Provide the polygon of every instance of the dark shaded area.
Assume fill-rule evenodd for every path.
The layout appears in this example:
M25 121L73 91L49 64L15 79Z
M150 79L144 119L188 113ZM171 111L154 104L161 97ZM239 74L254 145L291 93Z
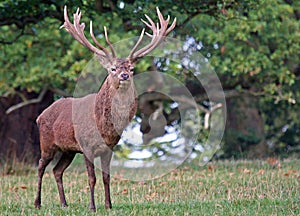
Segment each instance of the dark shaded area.
M250 96L246 96L244 97L234 98L230 98L226 101L228 109L227 110L227 118L225 136L224 135L225 142L229 144L224 146L224 153L223 157L236 157L259 158L265 157L268 153L266 144L264 128L264 122L260 112L258 108L258 99Z
M53 95L51 92L47 92L44 98L41 103L33 104L23 107L14 111L9 114L6 114L6 110L14 104L22 102L22 99L16 95L12 97L0 97L0 157L3 160L15 160L32 163L33 162L37 162L40 156L39 139L38 130L37 125L35 121L38 115L47 107L53 102ZM36 98L38 94L24 92L23 94L28 98ZM0 161L1 163L4 161Z

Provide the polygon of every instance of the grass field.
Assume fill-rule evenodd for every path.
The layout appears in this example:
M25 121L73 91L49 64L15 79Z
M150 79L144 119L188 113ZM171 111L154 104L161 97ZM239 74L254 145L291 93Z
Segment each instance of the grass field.
M42 195L42 208L38 210L34 208L33 204L36 192L37 179L36 168L25 168L17 174L6 175L0 176L0 215L123 215L223 215L300 215L300 160L290 159L272 165L270 161L226 161L210 163L204 166L199 166L195 163L182 166L161 178L152 181L140 182L134 182L112 178L111 189L113 210L104 210L104 195L100 171L97 170L98 181L96 187L96 195L97 213L91 213L88 208L89 204L89 190L86 173L83 168L78 169L76 164L65 172L64 180L66 195L69 207L62 209L59 204L59 198L54 178L51 169L48 169L44 177Z

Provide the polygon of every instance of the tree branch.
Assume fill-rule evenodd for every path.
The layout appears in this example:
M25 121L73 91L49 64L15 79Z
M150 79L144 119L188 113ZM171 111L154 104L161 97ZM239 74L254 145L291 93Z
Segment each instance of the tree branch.
M49 88L47 89L58 95L65 97L71 97L72 95L60 89L54 88Z
M1 40L0 41L1 44L5 44L9 45L15 43L18 39L24 35L25 35L24 32L24 27L19 34L12 40L9 41Z
M28 105L38 103L42 101L46 92L47 92L47 88L44 88L39 95L38 98L33 99L24 101L18 104L12 106L8 109L6 110L6 114L9 114L14 111Z
M179 25L177 25L177 27L178 29L182 27L183 26L184 26L191 20L199 14L202 12L199 11L197 11L191 14L189 14L189 16Z
M15 24L18 28L23 29L26 25L27 24L31 24L29 23L35 24L48 17L56 18L57 19L61 21L63 21L63 16L61 12L59 11L47 10L40 13L33 15L29 14L21 17L14 16L8 17L4 17L0 19L0 26L9 25Z
M207 129L205 130L209 129L209 121L211 113L215 111L217 109L221 108L223 106L222 103L219 103L214 105L210 108L209 112L206 112L204 119L204 129Z

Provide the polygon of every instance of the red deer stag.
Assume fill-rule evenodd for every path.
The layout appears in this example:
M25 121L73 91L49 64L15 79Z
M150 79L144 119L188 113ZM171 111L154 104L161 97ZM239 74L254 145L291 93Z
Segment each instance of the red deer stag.
M103 67L107 69L108 75L98 93L94 94L90 94L82 98L67 98L59 99L46 109L42 113L37 119L37 123L39 127L40 137L41 156L38 167L38 190L35 202L35 208L41 208L41 194L42 180L45 169L57 152L63 152L59 160L53 170L58 189L62 207L66 207L67 203L65 197L62 178L64 170L70 165L76 153L83 153L88 173L90 190L90 209L95 212L94 191L96 180L94 168L94 158L100 156L101 160L102 172L105 194L105 208L112 208L110 193L110 163L114 146L118 143L121 133L131 120L135 114L137 106L136 95L133 80L133 75L134 63L140 58L146 55L159 45L175 26L176 22L176 17L170 27L168 28L170 17L165 20L157 7L157 12L160 24L156 24L146 15L148 22L142 20L147 27L151 29L152 34L148 34L151 38L151 42L142 48L138 49L144 35L144 28L138 40L127 58L117 58L113 47L108 37L106 28L104 26L104 34L110 51L100 44L95 38L92 27L92 21L90 24L90 35L96 46L89 42L84 33L85 23L80 23L81 13L78 9L74 16L74 23L72 24L68 17L66 5L64 11L64 23L62 27L66 29L77 41L94 53L99 60Z

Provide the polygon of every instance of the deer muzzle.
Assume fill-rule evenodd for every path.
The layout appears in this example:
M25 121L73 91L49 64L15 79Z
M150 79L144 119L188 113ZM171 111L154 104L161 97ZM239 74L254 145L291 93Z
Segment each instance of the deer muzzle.
M129 75L125 73L123 73L122 75L121 73L121 78L124 80L128 80L129 79Z
M119 89L122 90L127 90L129 87L131 83L130 79L130 75L126 73L123 73L119 75Z

